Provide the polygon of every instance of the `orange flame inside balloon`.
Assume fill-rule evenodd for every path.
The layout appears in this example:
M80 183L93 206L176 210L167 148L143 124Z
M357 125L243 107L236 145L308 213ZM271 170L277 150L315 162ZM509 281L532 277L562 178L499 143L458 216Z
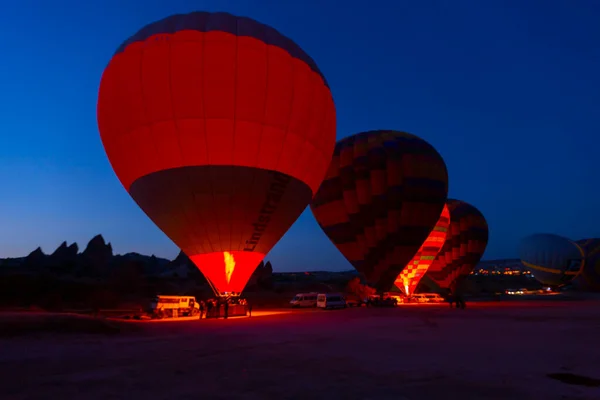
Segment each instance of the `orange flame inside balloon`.
M225 272L227 284L229 284L236 265L234 255L228 252L223 252L225 267Z
M241 251L233 251L224 252L216 252L196 254L191 255L190 258L210 283L216 295L220 296L229 293L236 293L238 296L243 290L251 276L265 255L257 252Z

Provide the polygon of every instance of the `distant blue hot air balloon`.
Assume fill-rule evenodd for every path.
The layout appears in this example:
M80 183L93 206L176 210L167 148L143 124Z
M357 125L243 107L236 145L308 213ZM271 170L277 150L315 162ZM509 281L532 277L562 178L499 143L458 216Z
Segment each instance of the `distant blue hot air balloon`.
M561 286L570 282L580 272L584 258L582 249L574 242L564 237L553 234L535 234L524 238L521 242L519 252L521 261L526 268L532 273L537 280L543 284L551 286Z

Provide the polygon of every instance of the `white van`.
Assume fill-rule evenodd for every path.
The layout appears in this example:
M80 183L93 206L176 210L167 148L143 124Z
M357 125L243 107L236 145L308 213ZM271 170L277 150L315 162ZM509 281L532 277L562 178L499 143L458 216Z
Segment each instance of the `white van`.
M414 302L423 303L441 303L446 301L443 297L436 293L418 293L420 294L415 294L411 296L411 300Z
M318 294L317 299L317 307L324 309L343 308L347 308L347 304L342 294L338 293L328 293L326 294Z
M150 306L152 315L153 314L160 317L169 317L192 316L199 314L199 304L193 296L180 296L158 295L153 298Z
M312 293L302 293L296 294L294 298L290 302L291 307L317 307L317 292Z
M427 299L427 302L432 303L442 303L446 302L446 299L439 294L437 293L424 293Z

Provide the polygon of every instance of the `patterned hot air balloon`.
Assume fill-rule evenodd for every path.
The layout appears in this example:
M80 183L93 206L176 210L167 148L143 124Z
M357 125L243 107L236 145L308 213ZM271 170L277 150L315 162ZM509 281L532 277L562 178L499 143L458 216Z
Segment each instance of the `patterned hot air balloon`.
M331 93L326 80L312 59L295 43L274 29L253 20L224 13L196 12L184 15L175 15L147 25L120 46L104 71L100 84L97 112L99 130L105 150L114 170L124 187L149 218L188 255L210 281L218 295L240 293L255 268L307 206L325 176L335 144L336 113Z
M438 221L446 200L448 184L448 176L446 166L440 154L427 142L411 134L396 131L381 130L360 133L338 141L328 172L311 205L311 209L318 223L332 242L373 287L381 292L390 290L393 286L397 276L413 257Z
M584 263L578 275L573 280L573 285L577 288L586 291L600 291L600 238L596 238L592 239L585 239L577 241L576 243L582 250L585 256Z
M443 289L452 288L459 284L461 279L469 275L480 260L485 251L488 241L488 225L482 213L475 207L465 202L453 199L448 199L447 204L450 216L450 223L445 243L427 272L427 276Z
M524 238L521 242L519 250L521 262L533 275L540 283L551 286L560 286L569 283L577 274L581 268L584 257L582 249L574 242L564 237L553 234L535 234Z
M413 258L396 279L395 284L399 289L403 290L405 294L409 296L413 294L420 280L425 274L435 259L437 255L442 248L446 240L450 219L450 214L447 206L444 206L442 213L434 228Z

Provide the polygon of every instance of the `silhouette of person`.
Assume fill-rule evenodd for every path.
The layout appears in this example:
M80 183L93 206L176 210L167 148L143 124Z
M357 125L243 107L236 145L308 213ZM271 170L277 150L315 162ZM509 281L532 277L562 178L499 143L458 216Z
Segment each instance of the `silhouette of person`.
M204 311L204 303L202 300L199 304L199 319L202 319Z
M247 305L248 316L251 317L252 315L252 304L248 302Z
M463 295L457 294L455 296L456 302L456 306L457 310L458 308L465 309L465 302L462 296Z
M209 318L211 315L211 313L213 305L212 301L209 300L207 303L207 311L206 318Z
M228 314L229 302L226 300L223 306L224 310L224 319L227 319L228 318Z

